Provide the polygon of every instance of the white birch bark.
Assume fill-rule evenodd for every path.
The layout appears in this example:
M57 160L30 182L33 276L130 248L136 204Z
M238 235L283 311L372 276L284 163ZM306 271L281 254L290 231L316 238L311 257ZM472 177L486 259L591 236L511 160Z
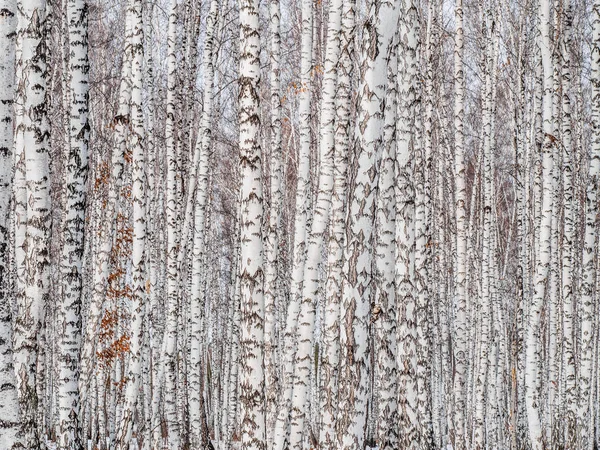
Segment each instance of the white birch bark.
M562 68L562 144L564 225L562 255L562 346L563 356L562 365L564 385L564 401L565 409L563 416L566 422L564 426L565 433L564 437L566 449L576 449L576 428L577 402L576 382L574 320L574 270L572 259L574 255L575 241L573 179L573 145L571 123L571 60L570 55L572 19L573 9L570 0L564 12L564 25L563 38L561 44Z
M50 282L49 275L50 196L48 156L49 148L49 129L46 96L47 79L46 44L46 4L44 0L17 2L18 20L16 42L16 83L18 87L15 102L15 174L14 181L15 203L15 217L16 313L13 338L14 368L16 374L20 408L20 432L25 448L39 448L41 433L38 413L43 399L39 398L37 378L39 374L38 365L41 350L39 345L44 323L45 305L48 300Z
M375 193L378 180L377 173L382 136L386 78L386 58L397 21L398 9L390 2L375 0L369 2L368 18L365 22L361 59L356 135L356 169L354 185L350 187L348 222L345 246L345 262L341 318L343 322L340 339L342 373L340 379L338 449L361 449L365 442L367 429L367 412L370 408L369 401L369 376L371 366L368 334L372 289L372 263L373 259L371 243L375 216Z
M324 240L327 229L332 201L335 142L335 94L337 78L336 72L340 50L340 36L342 9L342 0L333 0L330 4L328 19L328 36L326 46L324 74L322 89L319 153L319 171L318 190L306 252L300 310L298 319L297 342L294 371L294 384L292 402L290 433L290 448L299 450L303 448L303 432L307 407L309 383L314 353L313 343L314 341L315 307L320 288L319 277Z
M190 439L192 447L199 448L201 436L201 399L203 395L201 384L202 336L202 325L201 321L202 313L205 307L205 298L206 294L203 282L208 269L205 263L206 254L205 241L208 194L208 178L210 167L211 124L212 116L214 76L214 37L215 25L218 18L218 1L212 0L206 26L206 39L204 45L204 75L205 79L203 109L199 131L197 136L196 147L201 145L196 187L196 196L194 208L194 229L192 255L192 266L190 299L191 305L191 336L189 373L188 375L189 389Z
M260 63L259 0L239 0L240 33L239 90L240 157L241 185L241 228L240 232L241 246L240 284L241 302L240 364L239 368L240 388L241 450L262 450L266 448L264 373L264 313L262 224L263 216L262 170L260 140L260 118L259 114L260 102L259 86L260 78Z
M494 276L493 263L494 254L493 243L493 210L495 206L493 196L494 171L492 157L492 118L493 112L492 85L493 81L492 68L494 24L492 12L487 10L484 20L484 31L485 46L483 62L483 120L482 140L483 146L483 216L481 274L481 290L479 300L479 351L477 357L479 365L475 386L475 409L473 445L475 449L481 450L485 448L486 442L486 397L487 387L493 375L490 365L492 315L493 293L492 280Z
M398 370L399 447L410 450L419 448L418 435L416 368L416 352L417 338L414 290L415 282L414 252L415 238L415 196L413 173L413 157L419 151L421 120L419 81L420 27L418 7L415 2L405 2L400 15L399 29L398 74L399 79L398 94L398 110L396 164L397 177L396 190L396 295L398 342L397 362Z
M598 193L600 185L600 1L594 1L592 11L592 39L591 70L592 92L592 138L585 207L585 231L583 249L580 302L578 306L579 318L579 362L578 385L579 392L577 425L578 449L587 450L592 449L594 438L592 397L593 399L594 325L594 306L597 301L597 289L596 285L598 240Z
M145 268L146 226L146 176L144 138L145 138L144 117L142 106L142 101L144 50L144 29L142 17L142 0L131 0L128 6L128 13L131 19L131 33L130 42L132 54L131 73L131 127L130 142L132 154L132 189L131 193L133 213L132 249L131 262L131 285L132 297L130 314L131 320L128 332L130 338L129 361L126 371L125 397L122 411L118 416L120 420L116 428L116 449L130 448L135 413L139 395L142 370L143 325L146 308L146 272Z
M423 125L422 146L414 155L415 165L414 175L415 191L415 288L417 335L417 363L416 367L418 424L419 432L419 445L426 448L433 447L432 377L433 355L432 337L431 332L434 328L433 311L431 299L433 288L431 284L434 280L432 268L432 240L431 229L432 217L431 182L433 147L433 118L434 88L434 53L437 42L437 15L438 5L436 1L431 1L428 7L428 15L424 59L425 69L422 75L424 79L423 94Z
M273 445L273 433L277 417L277 396L278 390L277 361L277 341L275 331L277 307L279 303L280 288L279 269L279 235L280 231L283 199L283 178L281 116L282 112L280 72L281 45L280 24L281 9L279 0L270 0L269 5L270 27L270 80L271 92L270 103L271 115L270 119L271 147L270 176L270 197L268 231L265 242L265 257L266 261L264 286L265 296L265 377L267 448L271 449Z
M13 370L12 331L13 312L11 307L13 291L13 271L10 264L12 227L11 199L13 168L13 137L14 115L13 104L15 92L15 34L17 23L17 5L15 0L2 0L0 4L0 386L2 386L2 395L0 399L0 440L7 449L18 448L21 444L17 435L19 428L19 409L15 374Z
M553 146L556 139L553 135L552 112L552 101L553 79L552 60L550 36L550 16L551 0L541 0L539 8L539 40L538 44L541 55L543 81L542 104L542 124L543 134L542 154L541 199L537 200L540 204L540 226L538 236L535 265L536 269L534 280L534 292L529 309L526 344L526 371L525 378L527 411L530 442L533 450L538 450L544 448L542 425L540 417L540 406L542 402L541 392L540 341L541 335L540 331L541 317L546 290L546 285L549 272L551 253L552 197L554 188L552 176L553 166Z
M86 196L85 192L88 166L89 127L88 114L88 75L89 69L87 39L87 7L83 0L72 0L67 2L67 11L69 42L69 66L68 70L69 82L68 92L69 104L69 140L66 150L67 161L66 170L66 200L64 208L66 215L64 226L65 240L62 251L62 289L63 297L60 311L62 323L59 348L60 373L58 382L59 436L60 449L78 448L81 444L80 402L79 393L79 365L82 325L81 311L82 307L82 281Z
M338 409L338 381L340 317L340 306L342 298L343 276L343 256L346 212L345 207L346 201L348 154L350 143L351 74L354 51L355 0L344 0L339 38L340 42L340 51L337 69L337 84L335 96L336 114L335 118L333 190L331 209L330 231L328 245L326 292L322 333L321 368L321 386L322 394L320 403L321 425L319 436L319 446L325 450L333 450L337 448L335 431Z
M454 403L453 407L454 419L453 447L457 450L464 450L466 446L465 412L466 402L467 340L467 280L467 229L466 204L467 198L465 164L464 110L465 94L463 6L463 0L456 0L455 9L454 83L454 169L455 191L456 251L454 260L455 268L454 272L455 276L456 301L454 317L453 337L454 377L453 383Z
M282 367L283 371L280 407L275 427L274 450L282 450L289 441L289 424L293 391L296 380L294 376L294 357L296 353L296 343L298 323L302 297L306 256L306 241L310 223L309 218L311 191L310 172L311 148L311 92L313 61L313 0L303 0L301 6L302 19L301 36L300 88L298 96L299 132L300 144L297 159L297 181L294 226L294 234L293 259L289 299L284 336L284 343Z
M178 287L179 277L178 251L180 243L180 234L178 230L179 211L181 207L181 200L178 187L179 169L179 161L176 145L176 116L177 24L177 0L172 0L170 6L168 31L167 84L167 113L165 127L167 172L166 177L166 231L167 237L166 260L166 312L165 329L162 348L160 382L164 384L164 420L166 420L168 444L170 448L178 448L180 444L180 430L177 412L177 354L179 295ZM183 241L188 237L184 233Z
M396 199L395 186L397 99L397 78L398 68L397 51L398 43L395 37L389 50L387 65L387 81L383 135L383 151L379 169L379 178L375 219L375 293L371 321L374 325L376 342L375 349L376 368L374 373L375 379L376 425L375 438L380 450L392 450L398 448L397 424L398 420L397 375L396 354L397 354L395 278L395 262L396 248L395 231Z
M91 380L95 378L93 374L97 344L107 286L110 253L114 240L115 221L119 208L118 202L124 168L124 157L129 117L129 104L131 96L131 82L130 78L131 68L130 49L126 38L121 74L117 115L112 120L111 127L114 128L113 145L110 168L110 175L103 181L108 183L108 195L105 203L100 206L104 211L98 231L96 253L92 269L93 290L86 322L81 358L81 373L79 384L81 404L85 405L88 399L88 389ZM99 430L104 427L104 416L102 410L98 416ZM104 382L98 383L99 399L103 397ZM127 15L126 24L126 37L129 33L129 15ZM103 376L99 373L95 375L100 379L104 380ZM99 372L104 370L101 365Z

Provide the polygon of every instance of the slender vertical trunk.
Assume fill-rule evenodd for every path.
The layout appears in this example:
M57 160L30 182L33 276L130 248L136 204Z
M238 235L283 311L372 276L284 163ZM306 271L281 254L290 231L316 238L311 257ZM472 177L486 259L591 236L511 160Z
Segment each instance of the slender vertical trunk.
M269 4L270 26L270 73L271 99L270 103L271 115L270 131L271 135L270 190L270 205L268 231L265 242L265 254L266 258L265 275L265 386L266 403L267 449L271 449L273 445L273 433L277 416L277 394L278 390L277 363L277 342L275 330L277 307L280 294L280 283L278 266L279 250L279 238L283 200L283 176L281 118L282 110L280 72L281 45L280 24L280 0L270 0Z
M302 297L307 244L306 240L310 224L309 218L311 193L310 172L311 148L311 90L313 65L312 61L313 13L313 0L302 0L302 6L300 88L298 109L299 121L300 147L297 160L297 182L294 227L294 235L293 260L290 287L290 297L284 334L283 373L280 408L275 428L274 449L283 450L289 440L288 425L291 413L291 405L294 386L297 380L294 376L297 330Z
M481 290L479 298L479 352L477 357L479 365L475 386L476 390L474 428L474 449L481 450L485 449L486 435L486 396L487 386L493 375L490 365L490 352L493 344L490 342L492 321L493 289L494 266L492 261L495 256L493 245L493 211L495 204L492 195L493 191L494 175L492 156L492 144L493 140L492 118L493 112L492 85L493 81L492 68L494 25L492 12L488 11L484 18L484 27L485 51L483 66L484 91L483 96L483 128L482 132L483 152L483 220L482 243L481 278Z
M78 382L79 378L79 356L81 339L82 275L86 197L85 193L88 167L89 127L88 116L88 73L89 69L87 39L87 7L82 0L69 0L67 4L69 43L69 123L69 142L66 148L67 157L66 170L66 200L64 208L66 215L64 226L65 241L63 247L61 270L63 298L61 304L62 334L59 345L60 374L58 384L60 447L65 449L80 448L81 444L80 402Z
M303 448L302 436L307 408L307 397L314 352L313 344L315 317L315 306L319 289L322 248L327 228L332 201L335 142L335 94L337 77L336 70L339 58L342 0L333 0L330 6L328 18L328 38L326 47L320 127L319 160L320 158L318 190L307 247L297 334L298 338L294 372L294 382L290 434L290 447L295 450Z
M431 298L435 290L431 284L435 278L431 269L432 255L431 225L432 219L432 200L431 184L433 145L434 63L434 55L438 31L437 16L438 4L436 0L429 3L424 58L425 70L423 74L424 84L422 93L424 101L422 147L414 154L415 168L414 175L415 191L415 312L417 327L417 361L416 370L417 392L417 408L419 419L419 444L424 448L433 448L432 378L433 352L431 331L434 329L433 310Z
M550 35L550 18L551 0L541 0L539 12L540 27L539 34L539 46L542 69L543 86L542 95L542 154L541 199L536 199L536 203L540 204L540 224L535 264L534 291L529 309L526 346L526 400L530 442L533 450L539 450L544 448L542 425L540 417L540 406L542 401L540 355L541 319L551 256L552 198L554 188L552 176L553 166L553 146L556 139L553 135L552 114L552 100L553 78L552 61Z
M19 410L15 375L13 371L12 331L12 320L11 301L13 282L11 263L11 221L14 215L10 212L11 202L13 163L13 135L14 117L13 104L15 92L15 32L17 24L17 5L15 0L2 0L0 4L0 386L3 386L0 402L0 440L7 449L18 448L21 444L18 435L18 418Z
M375 273L374 278L376 291L371 321L375 328L375 343L376 361L375 376L376 426L375 435L379 448L383 450L392 450L398 448L397 421L398 423L397 370L396 358L397 350L395 287L395 254L396 248L395 231L396 208L395 185L397 100L397 81L398 66L397 53L398 41L394 36L394 41L389 50L387 66L387 83L383 135L383 152L379 170L379 178L375 222Z
M40 353L39 345L44 323L45 305L48 300L50 281L49 259L50 207L50 191L48 158L49 148L49 130L46 95L47 76L46 47L46 2L42 0L17 2L18 20L16 39L16 83L17 89L15 103L15 169L14 182L15 204L15 250L16 282L15 287L16 313L13 338L14 368L16 374L20 408L20 432L25 448L37 448L40 444L40 426L38 412L44 399L39 398L37 378Z
M345 208L347 183L346 179L350 142L351 74L354 51L355 0L344 0L341 21L339 58L337 70L337 85L335 95L335 117L333 190L328 250L325 306L322 330L321 371L321 427L319 437L320 448L327 450L337 449L335 430L338 414L338 386L340 311L342 296L343 272L343 256L346 212Z
M142 18L142 0L131 0L128 6L128 13L131 19L131 33L130 42L132 55L131 74L131 119L130 144L132 152L132 189L131 193L133 214L131 277L132 302L130 311L131 321L128 332L130 345L125 390L125 398L116 432L116 449L129 449L140 387L142 368L143 325L145 312L146 292L145 250L146 242L146 178L144 138L145 134L142 104L143 63L144 59L144 30Z
M578 412L578 449L587 450L592 448L594 439L592 398L593 388L594 314L594 308L597 301L594 295L597 291L596 281L598 241L598 192L600 188L600 1L595 0L593 4L592 15L592 27L593 25L591 65L592 99L592 135L591 156L587 186L585 209L585 236L583 246L581 297L578 309L580 318L579 337L579 368L578 385L579 391Z
M214 70L214 35L215 25L218 18L218 10L219 4L217 0L212 0L207 21L206 38L204 46L204 72L205 81L203 109L200 127L197 137L196 146L200 146L200 155L197 175L195 208L194 215L194 230L192 254L192 266L190 299L191 305L191 337L189 373L189 404L191 444L193 448L200 447L201 431L201 410L204 406L201 402L203 395L201 387L202 335L202 326L201 319L205 304L206 291L203 282L207 273L205 241L208 198L208 186L210 166L211 125L213 100Z
M176 108L177 46L177 0L171 0L168 29L167 86L167 111L165 128L167 173L166 178L166 230L167 238L166 261L166 311L165 330L163 339L161 376L164 380L164 412L167 429L169 448L178 448L180 444L180 429L177 411L177 380L178 368L177 352L179 297L178 284L179 280L178 249L180 242L180 236L178 224L179 212L181 208L181 198L178 183L180 162L178 157L176 145L176 121L177 113ZM184 241L188 237L184 233L183 237Z
M565 410L563 414L565 421L565 449L576 449L576 428L577 402L576 382L574 320L574 266L572 262L575 239L573 179L573 146L571 124L571 61L570 57L572 17L573 12L572 3L569 1L564 13L564 30L561 48L562 62L562 109L563 181L564 222L562 257L562 315L563 335L562 340L563 358L562 365L564 384L564 400Z
M260 98L259 94L260 66L259 0L239 0L240 11L239 118L240 129L239 142L240 146L241 196L240 238L241 242L240 290L241 296L241 324L240 347L242 356L239 369L240 384L241 450L266 450L264 372L264 319L262 223L263 217L262 169L260 141Z
M467 351L466 313L467 299L467 228L466 205L467 200L465 162L464 113L465 91L464 54L463 0L456 0L455 11L455 21L454 76L454 169L455 193L456 247L456 253L454 259L455 268L454 272L455 276L456 301L453 336L454 376L453 384L454 396L454 434L451 438L455 449L462 450L466 449L466 430L465 426Z
M398 62L399 66L398 111L396 161L397 180L396 187L396 296L398 343L397 361L398 371L399 447L408 450L418 449L418 421L416 395L416 351L417 339L414 290L415 282L414 252L415 234L415 189L413 175L413 158L420 150L420 107L419 78L420 28L418 6L413 2L407 2L400 16Z

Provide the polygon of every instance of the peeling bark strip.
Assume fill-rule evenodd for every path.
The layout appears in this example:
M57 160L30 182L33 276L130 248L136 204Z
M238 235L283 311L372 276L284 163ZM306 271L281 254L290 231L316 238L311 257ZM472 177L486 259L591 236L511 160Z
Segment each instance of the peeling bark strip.
M239 369L241 433L241 449L246 450L266 450L265 398L264 385L264 332L263 251L262 231L263 209L262 178L262 166L260 142L260 98L258 89L260 80L259 0L239 0L240 22L239 100L241 196L240 236L241 244L240 284L241 302L240 365Z
M46 4L44 0L17 2L16 66L15 131L15 164L14 187L15 211L15 263L16 269L15 290L16 312L13 340L14 361L20 410L20 437L25 448L38 448L41 439L38 418L38 409L41 405L39 397L38 382L40 349L39 344L44 322L45 306L48 300L50 282L49 275L50 193L48 160L49 142L49 131L46 88L48 72L46 58Z

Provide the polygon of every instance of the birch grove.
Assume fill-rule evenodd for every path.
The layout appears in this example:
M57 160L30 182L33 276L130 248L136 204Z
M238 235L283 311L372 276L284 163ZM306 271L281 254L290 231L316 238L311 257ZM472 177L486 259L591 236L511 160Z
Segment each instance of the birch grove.
M600 449L600 0L509 0L0 0L0 449L89 450L219 450Z

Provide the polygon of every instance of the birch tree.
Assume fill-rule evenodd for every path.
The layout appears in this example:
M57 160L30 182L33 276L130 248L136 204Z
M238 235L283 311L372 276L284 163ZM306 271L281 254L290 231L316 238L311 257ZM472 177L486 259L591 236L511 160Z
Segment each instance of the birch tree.
M15 170L13 186L15 206L15 264L16 268L15 289L16 311L13 336L14 368L16 376L20 410L20 434L24 448L37 448L40 444L40 431L38 427L39 381L43 350L39 346L43 329L45 309L50 287L49 270L50 196L48 157L49 129L46 98L47 78L46 44L45 39L47 14L45 0L29 2L17 2L16 59L15 140L14 148Z
M145 153L144 142L145 132L142 105L142 94L144 50L144 30L142 18L142 0L130 0L128 12L132 21L130 42L132 54L131 75L131 130L130 143L132 154L132 193L133 211L132 218L133 222L131 266L132 288L130 341L130 357L127 373L127 382L125 392L125 402L117 433L117 448L128 448L131 440L134 416L140 390L143 336L143 324L146 311L146 272L145 268L146 226L146 188Z
M270 131L271 135L270 188L270 202L268 232L265 241L265 278L264 282L265 308L265 386L266 403L267 448L271 449L273 445L273 432L277 417L277 395L278 391L277 360L277 339L275 333L277 307L280 299L279 246L279 231L282 223L281 219L283 198L283 182L281 117L282 113L280 71L281 45L280 24L281 16L280 0L271 0L269 4L270 26L270 75L271 95L270 102L271 114Z
M335 93L337 77L336 71L340 49L340 34L342 10L342 0L335 0L330 5L328 17L328 35L326 47L320 127L319 158L319 189L317 194L310 233L308 237L302 291L302 298L298 320L298 340L294 371L294 389L292 401L292 412L290 432L290 448L295 449L303 449L302 439L307 407L307 397L312 363L315 319L316 310L315 306L320 288L320 270L322 249L328 225L332 200L334 155L335 149Z
M87 7L82 0L67 1L67 8L69 39L69 94L70 100L69 121L69 141L66 147L67 171L67 191L65 205L66 216L64 225L65 239L62 257L62 280L63 297L61 305L63 328L60 344L61 361L59 386L60 444L61 448L78 448L81 444L81 435L79 384L79 365L82 325L81 308L85 213L86 199L85 191L87 178L89 137L88 104L88 75L89 69L87 39Z
M178 187L178 173L179 163L176 148L176 103L177 37L177 0L172 0L170 4L168 35L168 47L167 68L168 72L167 99L167 113L165 125L167 171L166 178L166 229L167 237L166 260L166 294L167 300L165 330L162 349L161 378L164 377L164 397L165 419L167 424L169 447L178 448L180 444L180 433L176 402L177 386L177 351L179 298L178 293L178 248L180 244L180 236L178 230L178 220L181 207L181 200Z
M456 255L454 259L455 266L456 306L454 324L454 360L455 368L453 386L455 399L454 408L454 447L458 450L466 449L465 414L466 375L467 365L466 319L467 295L466 277L467 265L467 247L466 186L464 136L464 104L465 98L464 53L463 0L457 0L455 8L454 87L454 165L455 199L456 241Z
M209 15L207 19L207 34L204 46L204 74L205 78L204 103L200 127L197 138L196 146L201 146L197 177L192 256L191 305L191 336L189 388L189 408L191 431L191 441L193 446L199 446L201 435L201 410L204 406L202 400L203 393L201 387L203 383L200 379L202 372L200 365L202 352L201 343L202 330L201 325L201 316L204 308L205 290L202 284L203 276L208 271L205 262L205 234L206 214L208 198L208 175L210 168L211 122L212 116L214 72L214 36L219 6L217 0L212 0Z
M319 436L319 446L325 449L336 449L336 428L338 408L337 404L339 371L339 353L340 308L342 299L343 277L343 259L346 211L345 210L346 199L348 154L351 132L350 122L351 112L351 73L354 50L355 4L354 0L344 0L339 38L340 51L337 72L337 86L335 96L335 116L333 192L332 197L330 227L328 247L326 291L324 311L321 362L322 379L321 414L321 426Z
M368 17L365 24L360 60L360 76L356 136L356 172L353 176L355 184L350 187L348 221L344 254L345 261L341 313L342 328L340 339L342 373L340 379L339 404L340 412L338 434L338 449L360 448L365 444L369 395L368 374L371 369L369 354L368 330L372 291L372 271L371 264L373 257L371 242L375 217L375 192L378 180L376 170L381 156L379 152L383 126L383 111L385 104L386 67L385 60L392 38L398 12L392 3L375 0L369 3Z
M297 182L295 204L292 273L284 336L283 360L282 364L283 370L280 406L275 428L274 449L283 450L289 440L288 436L294 386L299 381L294 375L294 359L297 349L297 342L298 324L302 298L307 246L307 229L310 225L309 214L311 205L310 201L311 185L310 175L311 145L311 80L313 65L313 2L309 0L303 0L301 4L302 21L301 28L301 46L300 83L298 105L299 131L299 151L297 157Z
M563 353L563 367L565 383L564 394L566 409L564 415L566 419L565 434L565 443L567 448L576 448L575 440L576 408L577 403L575 386L576 380L574 347L574 283L573 276L574 270L573 258L575 245L573 179L573 144L571 124L571 60L570 56L572 15L573 11L571 2L569 2L564 12L564 28L561 46L562 66L561 70L562 92L562 146L564 219L562 267L562 295L563 309L562 313L563 339L562 343Z
M552 100L553 78L550 33L550 0L541 0L539 8L539 39L538 43L541 59L543 78L542 124L543 132L542 155L542 178L541 219L536 258L536 270L534 280L534 292L529 309L526 344L526 377L525 381L528 424L530 440L533 449L540 449L544 447L542 425L540 419L539 407L541 403L541 372L539 355L540 323L550 262L551 251L550 244L552 216L552 194L554 189L552 177L553 161L552 157L555 138L553 134L552 121Z
M592 24L593 28L591 64L592 98L592 135L591 150L585 204L585 234L583 248L581 294L579 309L580 319L579 339L580 365L578 377L579 398L577 424L578 448L591 449L594 441L592 404L593 390L594 312L596 286L597 256L597 226L598 192L600 180L600 3L594 1L592 11Z
M397 351L395 301L395 258L396 246L395 237L396 203L395 188L397 89L396 83L398 67L397 56L398 43L395 36L388 52L386 100L384 115L383 148L379 171L379 177L375 221L375 296L371 320L374 325L376 338L375 398L377 415L376 440L381 449L393 449L398 447L398 436L396 431L397 415L397 374L396 355Z
M19 410L15 375L13 371L12 330L13 312L11 306L12 287L11 248L12 243L11 202L13 159L13 136L14 116L13 103L15 91L15 32L17 24L17 6L15 1L8 0L0 3L0 63L0 204L0 384L3 388L3 395L0 401L0 440L9 449L15 448L21 445L17 434L19 430Z
M398 110L396 164L397 177L396 190L396 294L398 345L397 359L398 373L399 444L403 449L418 449L418 420L416 398L416 351L417 339L414 290L415 282L415 190L413 174L415 154L420 151L421 141L420 99L419 84L420 24L417 4L413 2L406 2L400 16L398 62L399 85L398 90Z
M240 146L241 196L240 236L241 242L240 288L241 295L240 379L241 449L266 449L264 374L263 358L264 350L264 315L262 218L263 214L262 165L259 133L261 125L259 116L260 98L258 89L260 80L260 64L259 0L239 0L240 13L239 110L239 142Z

